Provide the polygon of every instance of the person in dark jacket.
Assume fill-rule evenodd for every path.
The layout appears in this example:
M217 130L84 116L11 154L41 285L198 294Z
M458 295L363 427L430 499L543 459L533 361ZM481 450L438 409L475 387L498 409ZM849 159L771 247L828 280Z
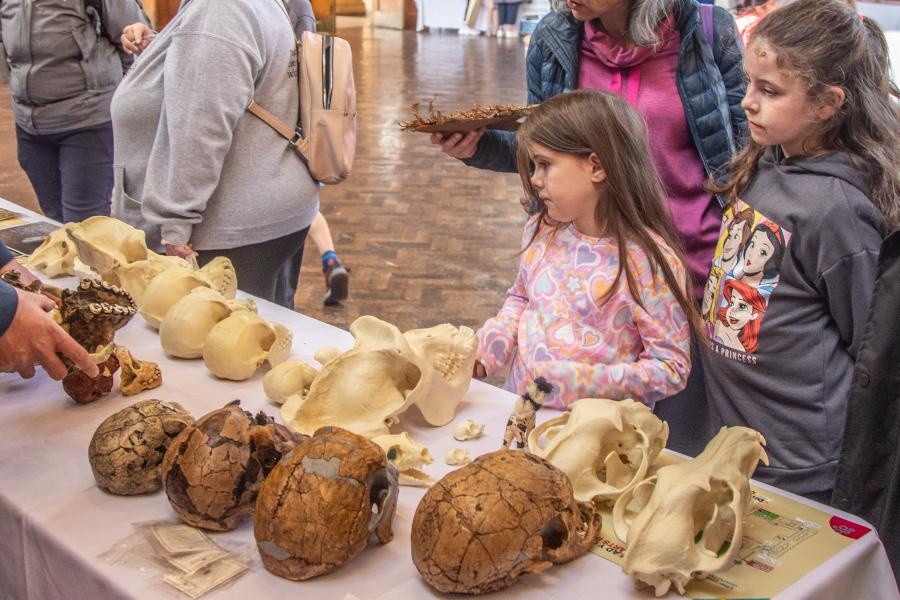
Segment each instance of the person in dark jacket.
M0 41L7 58L5 66L9 68L13 111L15 119L19 163L30 179L45 216L61 222L80 221L95 215L109 215L113 176L113 138L110 110L112 96L124 73L122 49L119 40L125 26L136 21L149 22L138 0L0 0Z
M836 482L831 503L834 507L856 514L875 526L888 554L896 579L900 581L900 370L896 369L900 361L900 322L897 318L897 308L900 304L900 230L895 230L882 242L878 261L877 276L867 322L861 336L853 380L851 384Z
M718 235L722 214L721 201L703 188L707 178L724 168L745 135L746 119L740 103L745 91L742 64L742 47L733 17L722 8L702 7L694 0L624 0L613 3L606 0L570 0L567 9L547 14L536 27L527 55L527 103L539 103L554 95L580 88L599 88L622 94L646 119L653 160L663 182L693 280L692 292L699 306ZM505 172L516 171L516 134L492 130L479 130L466 134L432 135L432 142L470 166ZM657 405L657 412L671 423L670 447L689 454L700 452L707 441L692 434L706 413L701 369L697 363L684 392Z
M52 378L59 380L66 375L67 369L56 353L61 353L69 358L90 377L98 376L98 369L86 350L81 346L49 316L48 311L55 307L55 303L46 296L19 290L0 279L0 372L17 372L26 379L35 375L34 365L41 364ZM36 278L18 263L4 243L0 240L0 275L14 269L19 272L21 281L27 285Z

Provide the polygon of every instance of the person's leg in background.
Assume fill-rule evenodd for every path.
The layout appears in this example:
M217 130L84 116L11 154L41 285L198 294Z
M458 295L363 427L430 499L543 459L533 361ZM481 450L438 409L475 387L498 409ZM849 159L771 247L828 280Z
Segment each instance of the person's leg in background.
M61 137L59 149L59 163L61 175L61 198L64 222L80 222L92 216L109 216L111 195L113 184L113 139L112 122L68 132Z
M336 254L333 241L328 224L323 215L319 212L314 219L309 229L309 235L316 247L322 259L322 265L326 288L326 292L323 301L327 305L335 304L347 298L349 287L349 273L343 265Z
M293 310L293 300L299 278L299 265L302 260L303 248L309 227L276 239L235 248L204 250L198 251L197 259L200 266L204 266L218 256L225 256L231 260L236 273L240 290Z
M45 216L57 221L63 222L63 214L61 198L61 179L59 163L59 149L56 135L34 135L28 133L16 125L17 148L18 162L28 177L38 199L41 209Z

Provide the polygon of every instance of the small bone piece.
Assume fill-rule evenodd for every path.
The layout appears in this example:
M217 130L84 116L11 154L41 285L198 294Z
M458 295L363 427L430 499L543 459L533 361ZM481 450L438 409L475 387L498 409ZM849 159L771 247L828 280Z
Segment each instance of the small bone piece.
M121 367L120 384L123 395L128 396L135 395L145 390L155 389L162 384L161 371L157 363L149 361L138 361L124 346L117 346L115 351Z
M723 427L694 460L662 467L657 473L621 495L613 506L613 523L616 536L627 545L622 564L624 572L638 584L650 586L658 596L664 595L673 584L682 595L691 578L702 578L730 567L741 549L743 518L751 509L751 494L749 480L759 462L769 463L764 449L765 441L760 432L744 427ZM637 506L636 516L630 522L628 515L632 499ZM722 553L723 544L729 540L731 545Z
M119 368L119 361L113 350L114 344L110 343L90 355L99 368L99 373L97 377L93 378L88 377L85 373L73 365L69 365L67 374L62 381L64 391L76 402L82 404L91 403L98 400L111 391L114 383L114 374Z
M414 441L406 431L395 435L385 435L373 437L372 441L381 447L385 452L388 459L399 472L399 481L400 485L420 487L430 487L434 482L430 477L418 468L432 463L433 459L428 449Z
M482 594L509 587L524 573L537 573L582 556L600 539L600 515L590 504L576 502L568 479L564 473L539 457L520 451L502 450L480 456L473 462L449 473L427 491L416 509L411 534L413 562L427 584L444 593Z
M460 448L454 448L447 452L445 459L445 463L448 465L455 466L464 465L470 463L472 459L467 450Z
M395 470L380 447L368 439L337 427L323 427L282 459L267 478L260 492L254 517L254 534L265 568L278 576L293 580L305 580L334 571L351 560L372 541L386 544L394 537L392 528L399 491Z
M89 448L89 460L93 474L98 486L113 494L130 495L154 492L160 489L160 468L165 452L173 438L195 421L180 404L151 399L139 402L114 413L102 422L92 437Z
M466 420L455 425L453 431L453 437L458 441L465 441L481 437L484 433L485 426L467 418Z
M540 409L545 398L552 390L552 386L542 377L538 377L516 401L513 412L509 418L505 429L502 448L509 449L514 441L519 449L524 448L527 444L527 440L530 433L535 426L536 420L536 411Z

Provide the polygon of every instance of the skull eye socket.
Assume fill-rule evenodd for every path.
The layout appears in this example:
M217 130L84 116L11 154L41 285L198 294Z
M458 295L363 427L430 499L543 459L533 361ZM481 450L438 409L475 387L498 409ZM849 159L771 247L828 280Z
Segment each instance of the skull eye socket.
M388 451L386 455L387 459L393 462L394 461L396 460L399 454L399 450L395 447L391 447Z
M543 541L543 546L545 550L555 550L559 548L565 543L569 536L568 529L558 514L547 522L542 528L540 534Z

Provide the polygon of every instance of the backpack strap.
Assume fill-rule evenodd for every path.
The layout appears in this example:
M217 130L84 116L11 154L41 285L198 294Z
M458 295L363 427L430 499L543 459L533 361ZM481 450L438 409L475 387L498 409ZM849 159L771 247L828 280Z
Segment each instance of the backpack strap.
M713 12L714 6L712 4L701 1L700 4L700 20L706 38L712 50L715 42L714 35Z

